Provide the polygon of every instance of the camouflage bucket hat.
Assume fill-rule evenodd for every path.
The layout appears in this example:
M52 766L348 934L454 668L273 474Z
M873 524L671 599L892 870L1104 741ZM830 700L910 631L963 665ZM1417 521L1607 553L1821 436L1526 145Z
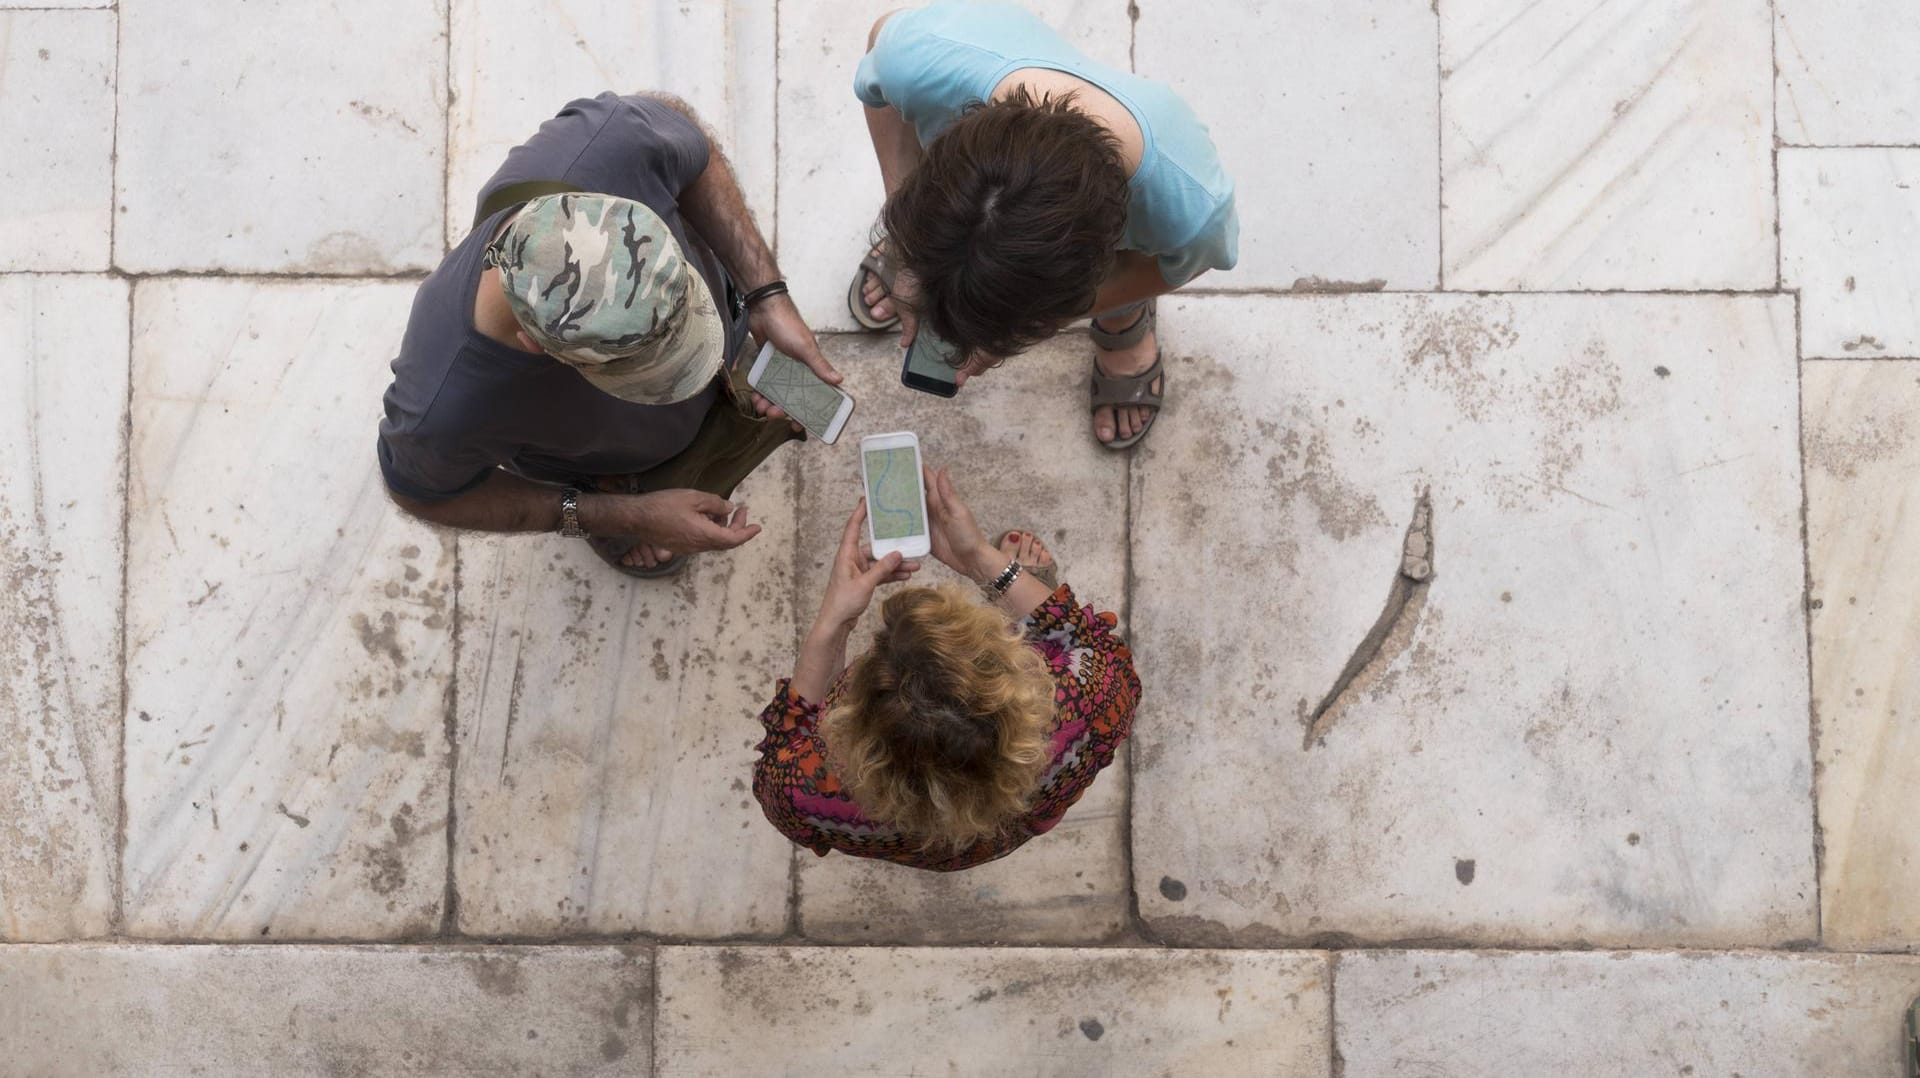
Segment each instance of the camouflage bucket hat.
M503 288L519 324L544 351L572 367L598 389L635 404L664 405L689 399L703 390L722 365L726 332L709 289L660 217L638 201L598 194L548 195L529 201L488 248L486 260L500 270Z

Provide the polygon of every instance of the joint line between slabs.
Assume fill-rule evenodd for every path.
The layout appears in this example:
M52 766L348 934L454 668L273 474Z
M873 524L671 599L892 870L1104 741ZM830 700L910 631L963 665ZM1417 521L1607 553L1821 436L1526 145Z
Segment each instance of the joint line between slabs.
M119 702L116 726L116 802L115 848L112 861L113 901L110 924L114 934L124 932L126 924L126 857L128 824L127 779L127 724L130 713L128 623L130 592L131 523L132 419L134 388L135 288L130 282L127 286L127 358L126 391L121 424L121 510L120 519L121 555L118 622Z
M1777 0L1769 0L1768 7L1770 38L1769 64L1770 80L1770 125L1771 137L1770 159L1772 168L1773 228L1775 263L1775 284L1778 289L1784 285L1783 260L1783 226L1780 193L1780 156L1781 142L1778 117L1780 73L1778 46L1778 23Z
M1802 550L1802 616L1805 650L1808 730L1810 819L1813 883L1814 941L1824 942L1824 841L1819 809L1819 724L1816 691L1812 622L1813 581L1811 567L1809 494L1806 457L1806 405L1805 380L1806 364L1802 342L1802 295L1794 292L1794 327L1796 407L1796 447L1799 464L1800 501L1800 535Z
M1432 5L1436 38L1435 58L1436 86L1435 109L1436 217L1435 225L1436 243L1436 288L1443 292L1446 288L1445 231L1445 203L1444 110L1445 82L1443 24L1439 0L1433 0Z
M452 206L451 195L452 135L454 93L453 86L453 0L440 0L444 4L443 39L442 107L443 117L442 201L438 217L443 256L451 251L453 246L447 225Z

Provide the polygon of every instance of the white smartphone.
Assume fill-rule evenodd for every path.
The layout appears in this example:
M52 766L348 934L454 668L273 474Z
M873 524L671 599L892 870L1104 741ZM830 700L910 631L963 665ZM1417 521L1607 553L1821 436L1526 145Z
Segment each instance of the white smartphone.
M854 409L854 400L840 389L823 381L803 363L781 352L769 341L761 349L748 375L748 384L783 410L822 443L833 444L838 439Z
M866 436L861 439L861 466L867 498L867 526L874 559L898 550L907 560L927 556L931 549L921 458L917 436L909 431Z

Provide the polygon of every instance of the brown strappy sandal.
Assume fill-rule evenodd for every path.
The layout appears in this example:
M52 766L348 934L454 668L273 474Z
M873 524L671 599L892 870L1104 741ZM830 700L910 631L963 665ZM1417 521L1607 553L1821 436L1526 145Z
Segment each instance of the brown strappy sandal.
M635 546L633 539L611 536L588 536L585 541L593 552L615 571L637 579L660 579L676 576L683 572L690 561L690 556L677 554L652 568L626 565L622 560ZM608 475L584 478L581 483L582 488L602 493L637 494L642 492L636 475Z
M1124 450L1138 444L1152 428L1164 403L1166 384L1162 353L1156 348L1155 360L1147 370L1138 374L1121 376L1107 375L1100 370L1096 355L1091 378L1091 411L1104 406L1140 406L1153 409L1143 427L1132 436L1099 443L1111 450ZM1115 332L1099 328L1097 317L1089 322L1089 337L1098 349L1115 350L1131 347L1139 343L1156 325L1156 304L1148 299L1144 310L1129 328ZM1161 380L1161 390L1157 393L1150 388L1156 379Z
M660 579L676 576L685 570L690 560L690 556L677 554L652 568L625 564L622 559L631 551L634 545L632 540L615 537L593 536L586 540L593 552L616 571L630 577L641 579Z
M875 319L863 295L866 278L870 274L881 284L883 298L891 298L898 268L883 249L871 249L860 261L849 288L847 299L850 316L865 330L871 332L884 332L897 328L901 322L897 314L891 319L883 322Z

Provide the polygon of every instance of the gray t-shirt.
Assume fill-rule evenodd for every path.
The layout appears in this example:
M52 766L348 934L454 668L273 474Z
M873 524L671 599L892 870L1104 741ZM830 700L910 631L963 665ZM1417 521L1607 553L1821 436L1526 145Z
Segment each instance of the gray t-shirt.
M489 218L453 250L419 288L384 401L385 414L379 428L378 458L385 481L395 493L421 500L443 500L472 489L501 465L534 479L564 483L580 477L641 472L671 458L691 442L719 389L713 385L691 400L664 407L631 404L596 389L565 364L492 341L472 327L485 246L510 209ZM734 312L728 279L717 258L679 216L677 198L708 165L709 144L698 126L673 109L648 97L608 94L572 102L517 149L483 188L477 205L505 184L546 179L642 202L662 218L702 275L729 323L726 356L736 356L745 335L745 322Z

